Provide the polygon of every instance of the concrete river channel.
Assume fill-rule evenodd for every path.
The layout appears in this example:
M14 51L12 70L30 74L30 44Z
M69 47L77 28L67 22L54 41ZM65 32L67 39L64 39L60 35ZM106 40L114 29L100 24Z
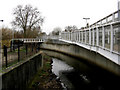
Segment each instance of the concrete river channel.
M52 58L53 63L52 64L52 71L57 77L58 78L59 78L64 89L65 90L120 90L119 81L120 83L120 77L117 76L101 68L91 64L81 59L65 55L61 53L56 52L47 50L41 50L49 56L53 57Z

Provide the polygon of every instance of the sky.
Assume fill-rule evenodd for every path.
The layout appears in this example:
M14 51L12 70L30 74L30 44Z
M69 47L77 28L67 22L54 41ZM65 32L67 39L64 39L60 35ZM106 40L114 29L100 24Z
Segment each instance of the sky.
M75 25L79 28L84 27L86 25L86 21L82 18L90 18L90 20L88 20L89 24L91 24L95 22L116 11L117 11L118 7L117 4L118 0L1 0L0 3L0 20L3 19L4 21L5 22L0 22L0 29L3 26L11 28L11 23L10 23L14 18L13 14L12 16L13 10L13 9L17 7L17 5L27 5L29 4L33 6L33 7L37 7L41 14L45 19L45 20L42 27L42 31L47 33L47 34L52 31L55 27L61 27L63 31L65 27L65 26L74 25Z

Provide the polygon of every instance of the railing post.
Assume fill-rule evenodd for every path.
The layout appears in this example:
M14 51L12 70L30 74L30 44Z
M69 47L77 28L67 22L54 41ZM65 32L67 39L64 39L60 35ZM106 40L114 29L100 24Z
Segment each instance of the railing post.
M112 53L113 49L113 27L111 23L110 27L111 31L111 39L110 50Z
M91 30L89 26L89 45L91 45Z
M75 43L76 41L76 31L73 33L75 34L74 39L75 37Z
M106 18L106 23L108 23L108 18Z
M80 30L79 32L79 43L80 41Z
M71 32L71 39L73 42L73 32Z
M96 39L97 39L96 42L97 40L96 46L99 46L99 31L97 26L96 29L96 36L97 34Z
M75 41L75 32L73 30L73 41Z
M65 41L65 32L63 32L63 38Z
M77 41L78 35L76 30L75 34L76 32L76 43Z
M26 56L28 53L28 45L26 43L25 47L26 45L25 49L26 47Z
M81 32L82 34L82 44L83 42L83 31Z
M66 37L66 41L67 39L67 32L65 33Z
M86 33L86 29L85 31L85 45L86 43L87 36Z
M78 37L78 43L79 41L79 31L77 31Z
M62 31L60 36L61 38L59 39L62 39ZM47 37L47 39L48 39L48 38Z
M69 30L69 42L71 39L71 34Z
M112 20L114 23L115 19L115 14L113 12L112 16Z
M66 32L64 33L65 35L65 41L66 39Z
M73 41L75 41L75 30L73 33Z
M66 40L68 40L68 33L66 31Z
M69 40L69 33L67 31L66 36L67 34L67 40Z
M68 39L69 41L69 32L67 32Z
M74 32L74 43L75 41L75 30Z
M120 0L118 3L118 21L120 21ZM119 42L118 45L119 46L118 49L118 53L120 53L120 34L119 32L118 39L119 39L118 42ZM118 61L119 65L120 63L120 54L118 57L119 60ZM119 30L120 32L120 27L118 28Z
M33 51L33 43L32 45L32 53Z
M74 42L74 30L72 33L72 39Z
M36 42L36 54L38 51L38 46Z
M94 28L93 29L93 33L92 31L93 35L92 33L93 37L93 41L92 44L94 47L95 43L95 39Z
M69 32L67 32L67 40L69 40Z
M70 42L70 32L68 32L69 39L68 39Z
M78 34L76 30L76 43L78 40Z
M67 40L67 32L65 32L65 37L66 39L64 40Z
M104 26L102 26L102 46L104 49L105 45L105 33Z
M64 39L64 31L62 34L62 39Z
M63 37L65 41L65 32L63 32Z
M20 60L20 44L18 40L18 63Z
M64 39L64 32L62 32L62 39Z
M4 44L4 53L6 65L7 68L7 48Z

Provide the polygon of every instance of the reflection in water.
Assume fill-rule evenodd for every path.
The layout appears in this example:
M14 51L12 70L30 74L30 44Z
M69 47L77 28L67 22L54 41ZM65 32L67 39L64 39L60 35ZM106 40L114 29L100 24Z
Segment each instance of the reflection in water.
M64 62L59 60L56 58L52 58L53 61L52 66L52 72L59 77L59 75L60 77L59 72L64 71L72 70L74 68L72 67L71 67Z
M63 72L67 72L73 70L73 67L70 66L64 62L56 58L52 58L53 63L52 64L52 72L57 76L58 76L59 79L60 77L61 85L63 86L64 90L66 90L68 88L73 88L73 86L70 82L65 76Z
M52 70L56 75L62 79L61 81L65 84L70 85L71 88L71 85L69 84L72 84L72 88L74 89L83 90L120 90L119 84L120 82L120 77L118 77L114 75L109 72L89 63L88 63L81 59L75 58L59 53L51 51L43 50L44 53L48 54L48 55L53 57L53 70Z

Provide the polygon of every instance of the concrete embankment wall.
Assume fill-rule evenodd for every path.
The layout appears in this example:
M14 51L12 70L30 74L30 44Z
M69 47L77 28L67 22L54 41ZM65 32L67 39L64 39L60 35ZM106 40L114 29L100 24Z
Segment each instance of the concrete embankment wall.
M110 60L99 54L93 51L88 50L82 47L78 46L74 44L64 43L63 41L63 44L60 40L60 42L58 41L52 41L52 43L43 43L41 46L42 49L46 49L55 51L59 52L72 56L79 58L81 58L81 59L86 61L90 63L98 66L101 67L110 72L112 72L112 73L117 75L120 76L120 66Z
M26 86L34 76L39 69L41 65L41 63L42 55L39 53L36 54L25 61L23 62L21 62L13 67L10 68L5 70L4 71L2 75L2 89L14 89L16 88L17 90L21 89L19 90L22 90L26 88Z

